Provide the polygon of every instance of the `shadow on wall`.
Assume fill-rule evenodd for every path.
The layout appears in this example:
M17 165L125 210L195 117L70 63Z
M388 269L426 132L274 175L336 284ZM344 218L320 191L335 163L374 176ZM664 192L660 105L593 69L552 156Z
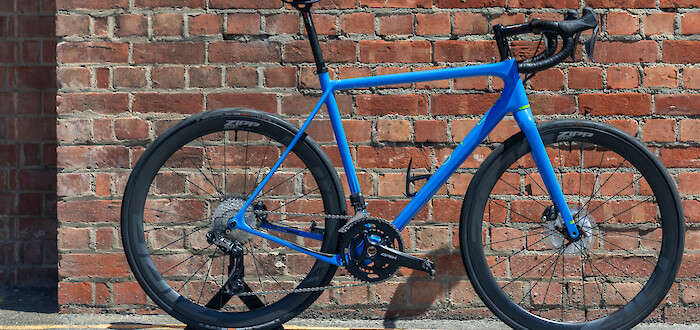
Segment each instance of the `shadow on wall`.
M55 48L57 40L55 30L56 6L54 0L1 0L0 5L0 285L7 294L3 306L16 296L9 287L27 287L38 288L48 296L56 294L57 280L56 151L56 55Z

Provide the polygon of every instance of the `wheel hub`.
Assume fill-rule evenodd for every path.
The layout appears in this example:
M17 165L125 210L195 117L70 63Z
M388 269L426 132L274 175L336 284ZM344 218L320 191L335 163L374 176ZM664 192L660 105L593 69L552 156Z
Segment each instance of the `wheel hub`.
M565 225L563 217L558 212L555 219L547 221L547 230L546 234L548 238L546 240L547 244L552 248L558 250L563 248L563 253L568 254L574 254L591 248L594 236L594 228L595 222L592 216L585 210L580 210L574 207L570 210L580 234L577 238L571 238Z
M245 200L240 196L236 195L232 195L227 197L217 206L212 215L211 224L212 232L217 235L231 240L235 242L247 242L252 236L251 234L239 229L234 228L232 229L228 227L228 223L229 219L233 218L245 204ZM258 228L259 222L255 214L253 206L251 204L246 210L244 214L244 221L252 228Z

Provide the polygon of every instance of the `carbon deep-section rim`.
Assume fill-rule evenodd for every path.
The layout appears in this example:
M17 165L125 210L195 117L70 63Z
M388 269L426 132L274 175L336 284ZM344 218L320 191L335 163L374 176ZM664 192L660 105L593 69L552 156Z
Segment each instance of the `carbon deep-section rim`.
M267 113L246 109L218 109L192 116L169 129L146 150L133 170L126 187L122 207L122 241L129 264L136 278L150 298L162 309L188 325L201 328L265 328L276 327L297 315L313 303L322 292L259 294L253 293L325 286L333 277L336 267L304 254L235 229L226 232L225 221L238 211L247 197L268 172L298 131L294 126ZM343 223L337 219L323 218L327 214L345 214L344 196L338 176L327 157L310 137L305 136L297 144L256 200L255 206L246 211L245 222L259 230L323 252L334 253L338 243L337 231ZM265 216L254 213L256 209L280 212L316 213L318 224L304 218L273 214ZM239 248L237 254L207 239L207 234L213 232ZM302 230L305 236L291 235L288 230ZM231 296L237 292L244 292L244 296ZM232 275L238 269L242 275Z
M541 329L554 327L575 329L587 326L598 329L630 328L645 318L662 301L672 284L679 267L683 250L684 224L682 209L674 183L660 161L640 142L620 130L605 124L579 120L561 120L540 125L539 130L577 225L583 234L581 239L570 239L560 217L549 209L553 207L529 152L530 148L523 134L516 134L494 150L479 169L469 187L463 205L459 233L462 256L469 278L482 301L503 321L515 328Z

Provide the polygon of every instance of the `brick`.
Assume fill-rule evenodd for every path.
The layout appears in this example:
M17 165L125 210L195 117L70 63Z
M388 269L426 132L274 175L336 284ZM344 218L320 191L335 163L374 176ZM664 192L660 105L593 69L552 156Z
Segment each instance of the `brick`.
M662 61L666 63L695 63L700 62L700 41L666 40L662 42Z
M341 28L342 32L346 33L367 34L371 34L375 32L375 15L371 13L365 13L361 12L359 13L355 13L341 14L340 19Z
M612 119L610 120L606 120L605 123L609 124L618 128L633 136L637 136L638 132L638 124L636 120L630 119Z
M595 8L655 8L655 1L653 0L591 0L586 1L586 5Z
M210 88L221 87L222 83L222 72L221 68L208 66L204 66L200 67L191 67L189 72L190 76L190 88Z
M488 77L469 77L467 78L462 78L454 79L454 89L475 90L488 90Z
M153 31L155 35L160 36L179 36L184 34L184 16L179 13L159 13L153 15Z
M137 113L150 113L154 112L163 113L172 113L189 114L198 113L203 110L203 95L199 93L135 93L133 100L133 111Z
M607 69L608 87L615 89L626 89L640 87L641 81L639 70L635 67L624 67L612 66Z
M89 248L90 239L89 238L90 228L80 228L62 227L58 227L58 245L59 249L85 249Z
M384 41L364 40L359 42L360 52L360 61L364 63L415 63L430 62L431 43L427 41L405 41L403 40L390 42Z
M435 120L420 120L414 122L414 128L415 142L448 142L447 125L447 121Z
M430 0L374 0L360 0L360 4L364 6L375 8L430 8L432 4Z
M674 27L675 13L652 13L650 14L646 14L643 16L644 34L647 35L653 35L674 34Z
M140 64L195 64L204 62L204 44L200 42L157 42L155 43L134 43L133 57L135 63Z
M618 114L633 115L642 115L651 113L651 95L647 94L633 93L620 93L616 94L583 94L579 95L579 106L581 111L593 115L614 115Z
M454 12L454 27L452 33L459 35L486 34L488 33L488 20L484 15L476 13L462 12Z
M62 114L92 111L99 114L115 114L123 112L128 109L128 95L125 93L68 93L57 95L57 113Z
M526 19L525 15L522 13L515 13L511 14L500 14L492 15L491 20L492 25L502 24L503 25L511 25L525 23Z
M188 8L205 8L205 0L135 0L135 6L138 7L150 8L165 7Z
M668 167L681 167L700 168L700 147L686 147L684 148L663 148L659 149L659 157L664 164Z
M277 98L275 94L261 93L219 93L215 94L210 94L207 98L207 109L214 109L228 107L244 107L273 113L277 113Z
M492 62L497 54L494 41L472 41L450 40L439 40L434 42L435 61L440 62Z
M659 7L662 8L696 8L699 6L698 5L695 1L691 0L660 0Z
M439 94L431 95L431 115L453 115L484 114L497 99L498 99L499 95L494 93L490 93L486 94Z
M395 147L382 147L360 146L357 148L358 156L358 167L363 168L405 168L410 158L413 158L413 163L417 168L429 164L430 153L417 148Z
M609 34L616 35L628 35L635 34L639 32L639 16L635 15L625 12L609 12L606 16L606 29Z
M411 141L411 123L407 120L377 120L377 136L378 140L383 141L393 141L397 142L406 141Z
M279 45L269 42L253 41L255 42L215 42L210 45L210 61L213 63L226 63L249 62L255 63L266 62L277 62L281 61L281 54Z
M596 61L603 63L627 63L650 62L656 62L658 59L658 46L656 41L648 40L640 40L642 41L626 42L621 41L599 42L596 44L595 57Z
M58 282L58 303L62 305L67 304L92 304L92 284L89 282Z
M680 141L686 142L699 141L700 139L700 119L682 119L680 122Z
M91 122L87 119L59 119L57 127L57 140L60 142L72 143L77 142L82 142L90 140L91 136L91 129L92 127Z
M681 27L680 32L685 35L698 34L700 33L700 27L697 26L700 24L700 13L693 12L691 13L685 13L681 15L680 26Z
M56 36L62 37L63 36L89 36L89 17L85 15L56 15Z
M115 18L115 35L123 37L128 36L147 36L147 21L145 16L140 15L124 14L125 15L120 15Z
M684 68L683 71L683 84L686 89L700 89L700 68Z
M110 86L110 72L109 68L99 68L95 69L96 73L97 88L104 89L108 89Z
M648 67L644 69L644 87L662 87L673 88L678 87L679 78L678 75L678 68L671 66L663 66L659 67Z
M116 277L126 276L129 274L128 267L124 254L63 254L59 263L59 274L66 277L81 276Z
M97 173L95 176L95 194L98 196L109 196L111 189L111 178L110 174L106 173Z
M246 67L233 67L226 69L226 80L227 86L236 87L252 87L258 85L258 74L256 68Z
M97 18L93 18L94 24L93 22L94 27L93 29L94 33L93 34L94 36L103 37L107 37L110 31L110 29L109 22L107 17L95 17Z
M118 283L114 283L114 303L122 305L123 304L129 305L138 304L142 305L146 303L146 295L137 282L120 282Z
M116 9L125 9L128 4L128 0L118 0L114 1L104 0L96 0L87 2L80 0L56 0L56 8L59 10L90 9L91 10Z
M379 35L412 35L414 32L414 15L403 14L405 15L395 15L383 16L379 17Z
M61 86L61 88L77 89L81 89L90 87L90 69L86 68L57 68L57 79Z
M152 79L154 88L163 88L167 89L176 88L185 88L185 71L184 67L156 67L152 69Z
M199 36L204 35L220 35L223 31L223 17L219 15L213 14L199 14L201 15L191 16L188 17L189 31L190 35L195 35Z
M575 89L603 89L603 69L598 67L570 67L568 70L568 87Z
M147 83L146 78L146 71L144 68L132 67L125 68L114 68L114 83L115 87L146 87Z
M123 146L60 146L58 149L58 166L65 169L70 168L126 168L129 164L128 150Z
M691 195L700 195L700 172L682 172L678 174L678 189L680 194Z
M57 193L59 196L76 197L89 195L91 192L91 175L83 173L82 174L74 173L59 173L57 177Z
M260 33L260 15L256 13L252 14L244 13L238 13L236 14L228 14L227 18L226 29L226 34L256 34Z
M496 7L501 7L505 6L506 2L505 0L489 0L485 1L465 0L434 0L435 6L439 8L473 8Z
M411 115L416 115L427 114L428 102L426 95L409 94L405 95L358 95L356 99L357 114L362 115L378 116L390 114Z
M264 70L265 82L266 86L271 87L297 87L297 69L294 67L274 67L272 68L268 68Z
M562 70L558 68L552 68L540 72L531 79L530 82L531 87L536 90L562 90L564 86L564 74Z
M60 42L57 47L57 59L58 63L105 63L103 62L119 63L128 62L129 48L127 44L106 42L94 42L74 43Z
M278 2L261 3L248 0L210 0L210 7L218 9L236 9L240 8L245 9L277 9L282 8L283 4L284 3Z
M320 43L321 49L325 60L329 62L356 62L356 44L354 41L346 40L331 40L329 41ZM284 49L284 53L285 61L294 63L301 62L313 63L314 61L313 55L307 40L300 40L285 44Z
M698 102L700 102L700 95L696 94L659 94L654 97L655 100L656 114L681 115L695 115L700 114L700 110L697 106Z
M132 118L119 118L115 120L115 135L118 140L144 140L148 138L149 134L149 126L148 122L143 120Z
M676 139L676 123L675 119L649 119L644 122L643 131L644 141L663 142L674 142Z
M338 30L337 22L338 18L337 15L323 14L315 14L313 19L316 29L318 35L338 35Z
M571 8L578 9L579 3L575 0L567 0L563 1L551 0L539 0L535 1L525 0L516 0L512 1L509 1L508 6L515 8Z
M276 15L265 16L265 32L272 35L283 34L295 34L300 32L299 24L300 25L299 15L295 14L276 14Z

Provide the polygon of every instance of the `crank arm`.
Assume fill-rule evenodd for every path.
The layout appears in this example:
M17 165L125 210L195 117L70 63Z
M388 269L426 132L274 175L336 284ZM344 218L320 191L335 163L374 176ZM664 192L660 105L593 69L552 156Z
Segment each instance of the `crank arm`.
M426 272L432 279L435 275L435 270L434 263L427 258L423 259L379 244L371 244L377 249L376 258L381 261L391 264L397 265L409 268Z

